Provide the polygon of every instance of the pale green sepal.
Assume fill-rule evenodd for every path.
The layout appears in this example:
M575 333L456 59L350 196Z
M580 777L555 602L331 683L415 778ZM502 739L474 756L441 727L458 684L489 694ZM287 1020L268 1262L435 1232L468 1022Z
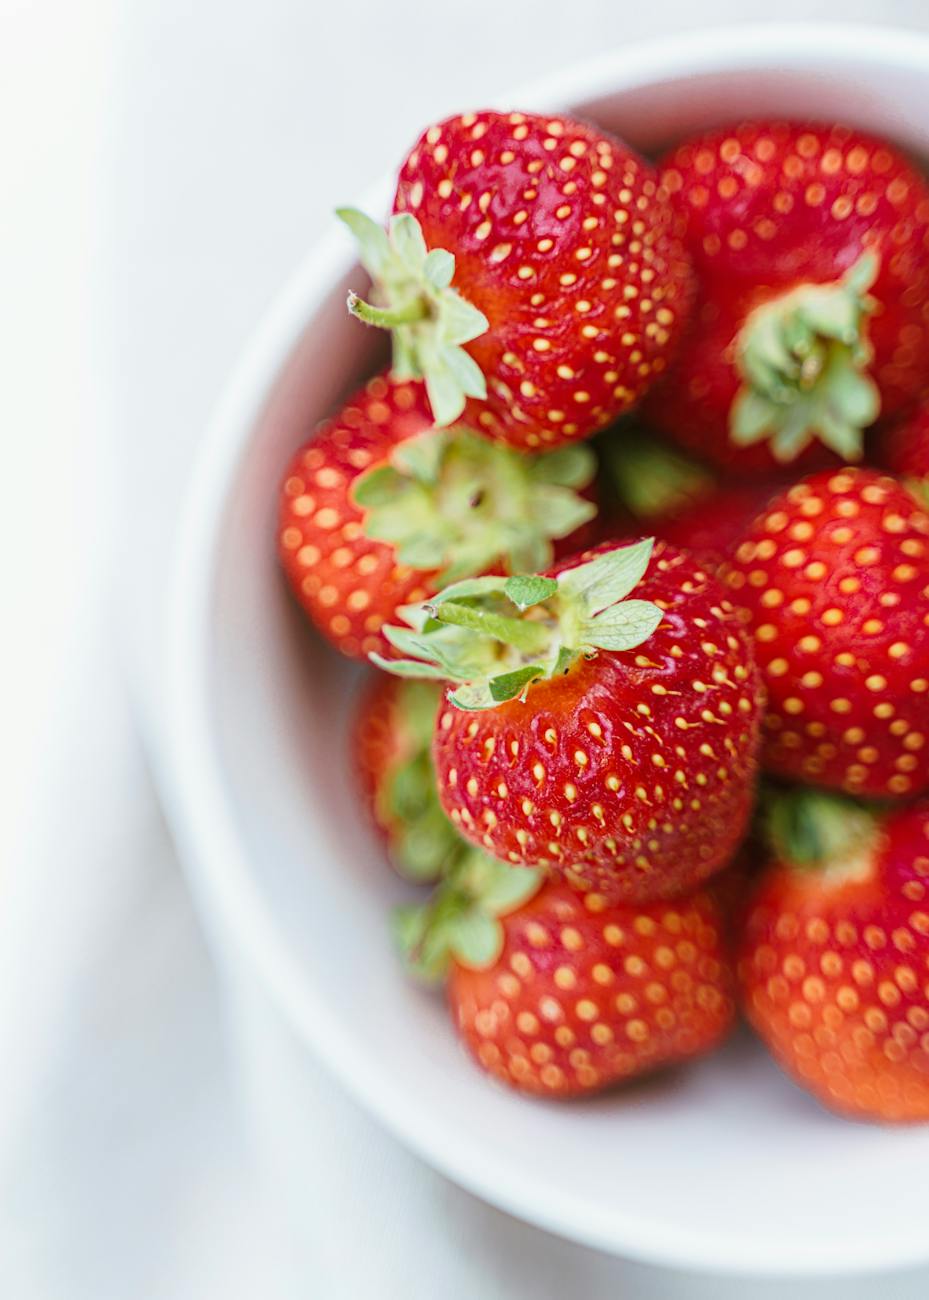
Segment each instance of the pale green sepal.
M414 276L423 271L428 251L419 222L410 213L400 213L391 215L388 225L388 238L408 271ZM445 254L452 260L452 270L454 270L454 259L451 254Z
M524 610L547 599L556 594L559 585L556 580L535 575L517 575L507 580L503 589L505 594L519 609Z
M504 942L503 927L495 917L475 908L464 913L454 924L449 935L449 947L452 954L465 965L474 969L482 969L492 966L501 953Z
M432 598L431 604L436 605L451 601L458 601L475 597L480 597L504 592L508 578L494 576L481 576L460 581L449 586Z
M452 372L444 363L437 362L427 368L423 366L423 374L427 394L434 419L438 428L452 424L462 415L466 402L466 395Z
M356 209L346 207L337 209L335 214L349 230L358 244L362 262L365 267L372 276L379 275L391 256L390 242L386 230L366 214Z
M455 257L446 250L437 248L428 253L423 264L423 270L431 285L438 290L447 288L451 283L455 268Z
M592 619L581 624L581 635L585 644L601 649L613 651L625 651L636 647L652 635L660 623L664 612L652 602L639 600L626 600L603 611Z
M463 711L483 711L497 707L498 702L493 698L489 680L480 680L459 686L454 691L450 692L448 698L450 703Z
M351 489L351 497L355 504L366 510L390 504L395 500L398 488L398 472L389 465L379 465L367 471L356 479Z
M545 521L545 526L548 536L559 539L569 535L597 514L596 505L580 496L572 489L552 484L544 484L536 488L534 495L535 508L540 519Z
M647 571L654 545L654 538L648 538L639 542L607 552L586 563L560 573L558 580L559 588L582 603L591 616L622 599L637 585Z
M583 489L593 480L597 467L597 458L591 447L583 443L572 443L538 457L533 470L535 477L541 482L547 482L575 489Z
M423 433L405 439L396 445L390 455L391 463L399 475L411 477L421 483L432 486L439 482L442 463L449 450L452 434L451 430L428 430Z
M504 916L520 907L537 893L544 880L544 872L537 868L513 866L485 855L486 867L483 874L480 897L482 906L497 916Z
M542 665L535 664L526 666L490 679L489 684L490 693L494 703L501 703L517 697L534 680L543 675L545 670Z
M371 652L368 657L372 664L396 676L418 679L446 680L447 675L438 666L420 661L398 660L388 659L376 652Z
M461 344L472 341L489 330L489 322L486 316L465 299L457 291L449 289L443 301L444 311L445 341L452 344Z

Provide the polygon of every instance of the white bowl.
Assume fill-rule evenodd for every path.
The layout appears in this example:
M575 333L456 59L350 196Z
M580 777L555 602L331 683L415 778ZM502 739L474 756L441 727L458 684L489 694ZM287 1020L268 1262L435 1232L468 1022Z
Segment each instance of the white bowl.
M309 1050L325 1060L357 1098L425 1159L486 1200L545 1228L608 1251L677 1266L762 1273L869 1270L929 1260L924 1206L929 1130L896 1131L852 1124L827 1114L784 1079L758 1046L743 1036L694 1068L580 1105L530 1102L494 1087L463 1057L440 1001L411 987L398 968L387 937L386 914L401 892L358 816L344 739L351 672L311 636L286 596L275 562L275 494L287 456L371 365L370 335L346 317L343 295L353 259L347 239L335 230L294 276L242 361L210 431L190 498L173 593L168 730L169 807L202 912L242 968L248 968ZM806 26L732 29L629 48L506 99L499 107L578 111L648 151L690 131L745 115L777 114L853 121L929 154L929 41L906 31ZM386 207L387 180L366 206Z

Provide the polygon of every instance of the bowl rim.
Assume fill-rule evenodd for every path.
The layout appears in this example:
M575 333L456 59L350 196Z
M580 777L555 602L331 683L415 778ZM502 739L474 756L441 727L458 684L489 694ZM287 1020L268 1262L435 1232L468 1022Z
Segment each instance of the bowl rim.
M218 560L217 538L227 499L266 398L304 328L354 259L347 238L333 223L314 249L302 260L253 333L210 420L186 495L169 584L166 630L165 714L154 756L155 773L201 919L218 948L236 947L274 1006L354 1098L406 1146L447 1177L498 1208L549 1231L594 1248L660 1265L746 1275L848 1274L921 1264L929 1258L929 1239L920 1229L890 1241L856 1238L837 1249L812 1243L766 1251L728 1235L723 1223L715 1236L677 1231L671 1240L663 1224L612 1208L598 1216L569 1197L540 1204L537 1187L516 1168L489 1163L468 1138L436 1122L413 1095L377 1079L364 1046L329 1007L286 948L237 835L229 792L224 786L207 704L209 689L210 598ZM668 78L741 70L786 60L791 68L825 71L855 58L929 74L929 36L909 29L855 24L747 23L645 41L581 62L500 98L539 111ZM386 177L371 192L376 201L388 191Z

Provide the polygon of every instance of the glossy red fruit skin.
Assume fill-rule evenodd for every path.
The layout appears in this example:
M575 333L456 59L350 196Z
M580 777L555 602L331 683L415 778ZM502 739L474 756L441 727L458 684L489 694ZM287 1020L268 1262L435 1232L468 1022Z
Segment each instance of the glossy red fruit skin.
M784 480L766 476L757 480L721 484L715 491L667 519L659 519L655 524L656 534L673 546L690 551L705 564L716 567L732 552L744 537L746 530L768 503L786 484Z
M686 242L700 285L690 328L682 340L674 364L647 404L648 418L682 446L705 459L736 472L754 473L776 465L764 444L741 450L730 443L727 418L740 383L733 362L733 344L746 315L758 304L803 282L834 282L869 248L880 256L880 271L871 292L881 307L870 319L869 336L875 352L870 372L880 388L883 419L902 413L925 386L929 359L929 187L907 160L887 143L841 126L754 122L715 131L681 144L662 161L660 176L687 224ZM793 464L803 471L836 459L817 444Z
M488 399L470 401L465 416L479 430L521 448L537 449L588 437L635 403L664 368L692 302L691 271L680 241L681 220L658 185L653 168L619 140L566 117L482 112L450 118L426 131L409 154L400 172L394 207L419 219L428 247L452 250L457 260L454 287L489 319L489 330L466 347L487 377Z
M768 693L762 766L780 777L874 797L909 797L929 786L929 518L898 481L870 470L849 468L808 477L772 501L747 533L722 573L733 600L741 606L755 639L755 654Z
M486 712L468 713L447 704L438 714L434 745L439 795L448 816L464 836L506 862L546 867L579 889L593 891L610 903L641 903L691 890L728 862L742 836L753 803L761 706L751 647L720 584L687 555L657 543L649 569L634 595L663 605L667 613L655 633L638 649L621 653L602 651L593 659L579 661L563 676L533 684L524 703L517 698Z
M548 884L526 905L503 920L505 939L502 955L490 970L475 971L453 964L448 991L453 1018L464 1043L483 1069L507 1086L529 1094L556 1099L593 1093L658 1068L708 1052L724 1038L734 1018L732 975L722 937L722 917L708 891L673 902L631 907L604 907L594 894L583 896L562 885Z
M929 400L924 400L921 405L908 417L896 425L882 432L878 448L878 458L881 464L900 477L923 480L929 479Z
M284 476L279 507L278 546L280 562L295 597L323 635L345 655L364 659L371 651L393 657L395 653L382 634L381 627L393 620L398 605L421 600L436 592L435 571L417 570L397 563L393 546L364 536L363 513L349 495L356 478L384 460L395 445L432 427L433 421L421 382L397 381L387 374L375 377L345 405L334 420L326 421L294 456Z
M815 868L797 869L776 861L767 868L751 898L739 955L739 975L746 1015L784 1069L828 1107L851 1116L888 1121L929 1120L929 1007L926 979L929 952L929 812L923 804L888 817L876 845L860 873L834 883Z

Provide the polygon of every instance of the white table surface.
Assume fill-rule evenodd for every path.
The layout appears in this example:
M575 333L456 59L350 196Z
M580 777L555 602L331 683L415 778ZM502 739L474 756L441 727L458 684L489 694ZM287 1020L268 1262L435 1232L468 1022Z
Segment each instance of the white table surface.
M329 209L390 164L424 121L460 106L493 102L495 90L640 36L724 20L773 16L759 1L705 0L699 11L677 0L635 6L597 0L569 9L552 1L423 5L406 0L321 4L316 0L0 0L0 357L4 471L0 478L0 574L8 616L0 694L5 736L0 756L0 1292L14 1300L198 1300L281 1297L521 1300L525 1297L820 1298L914 1300L929 1293L929 1273L841 1283L718 1282L618 1262L546 1236L478 1203L419 1164L346 1100L320 1068L311 1093L320 1122L307 1153L305 1195L320 1232L297 1287L280 1275L276 1215L246 1150L221 1027L217 986L152 794L124 680L128 669L150 733L157 724L159 646L165 566L186 476L209 410L255 319L326 220ZM929 28L926 0L780 0L777 17L872 19Z

